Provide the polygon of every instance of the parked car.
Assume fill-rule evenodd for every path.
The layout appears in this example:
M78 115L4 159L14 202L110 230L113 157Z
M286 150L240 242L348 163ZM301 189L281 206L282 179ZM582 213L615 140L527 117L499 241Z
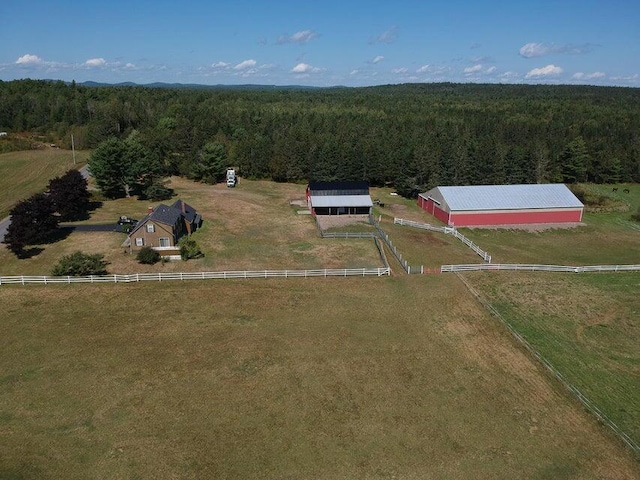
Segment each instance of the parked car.
M137 222L137 220L124 216L120 216L117 223L119 224L117 225L135 225Z

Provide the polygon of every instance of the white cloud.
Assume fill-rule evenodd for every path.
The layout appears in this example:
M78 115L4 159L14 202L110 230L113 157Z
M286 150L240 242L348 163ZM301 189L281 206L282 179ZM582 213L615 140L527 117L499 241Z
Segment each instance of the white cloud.
M242 70L249 69L255 67L257 63L256 61L252 59L248 59L248 60L243 61L234 66L233 68L237 70Z
M547 65L547 66L539 68L535 68L529 71L526 75L527 78L538 77L552 76L557 75L563 73L563 68L559 67L552 64Z
M370 44L381 43L389 44L394 43L397 39L398 33L398 29L396 26L392 26L392 27L381 34L373 38L369 42Z
M490 74L496 73L497 67L493 66L491 67L489 67L485 72L485 73Z
M477 64L475 65L470 67L466 67L464 70L465 75L466 74L477 73L482 71L483 67L481 64Z
M44 60L36 55L26 54L17 59L15 63L17 64L26 65L36 65L43 64Z
M580 55L592 52L596 45L589 44L577 45L573 45L569 44L565 45L561 45L542 43L531 42L524 45L519 49L519 53L522 57L531 58L540 57L553 54L567 54Z
M136 65L132 63L127 63L125 66L126 69L132 69L136 68Z
M322 69L320 68L311 66L311 65L304 63L299 63L294 67L292 68L290 72L299 74L318 73L322 71Z
M591 73L577 72L572 77L573 79L578 80L585 80L600 79L605 77L607 75L603 72L595 72Z
M276 44L288 44L293 43L300 44L304 44L318 37L318 35L315 31L311 30L303 30L297 32L290 36L286 34L279 37Z
M106 62L104 58L92 58L94 59L90 59L85 62L85 65L89 67L101 67L105 66L107 62Z
M376 64L384 60L384 56L378 55L371 61L371 63Z
M429 74L433 76L440 76L450 73L450 67L427 64L420 67L416 70L416 73L423 74Z
M498 77L505 79L516 79L520 77L521 75L517 72L512 71L508 71L503 73Z
M220 61L214 63L210 66L213 68L226 68L230 66L230 64L226 62Z
M351 71L350 74L351 75L357 75L359 72L359 70L355 69Z
M392 73L397 74L405 74L409 72L408 68L403 67L401 68L397 68L392 70Z

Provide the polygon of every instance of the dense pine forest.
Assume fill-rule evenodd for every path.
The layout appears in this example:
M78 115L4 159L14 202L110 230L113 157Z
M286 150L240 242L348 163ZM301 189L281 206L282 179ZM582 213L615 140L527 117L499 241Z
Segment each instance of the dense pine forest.
M374 185L393 185L406 196L437 185L556 182L640 182L640 89L576 86L445 84L417 84L356 88L297 89L293 88L201 89L126 87L92 87L48 81L22 80L0 83L0 130L12 132L36 131L70 148L72 132L76 148L94 148L113 136L124 140L133 136L159 160L165 173L192 176L209 151L219 151L228 165L236 166L245 178L272 178L277 181L332 180L367 180Z

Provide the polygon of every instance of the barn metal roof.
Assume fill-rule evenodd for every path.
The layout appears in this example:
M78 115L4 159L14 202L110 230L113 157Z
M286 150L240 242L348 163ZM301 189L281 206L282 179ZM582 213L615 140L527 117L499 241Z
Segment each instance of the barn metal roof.
M370 195L310 195L311 205L314 207L371 207L373 204Z
M470 186L443 186L437 187L421 195L425 197L431 196L437 200L442 199L448 206L450 211L504 210L562 208L582 208L583 204L578 199L564 184L529 184L525 185L492 185Z

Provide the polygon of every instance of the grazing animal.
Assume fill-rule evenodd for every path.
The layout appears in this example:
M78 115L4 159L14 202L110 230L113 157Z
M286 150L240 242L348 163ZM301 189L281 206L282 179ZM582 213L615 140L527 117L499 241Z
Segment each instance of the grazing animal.
M618 188L614 188L613 187L612 192L617 192L618 190Z
M631 192L630 191L629 189L624 189L623 192L627 194Z

